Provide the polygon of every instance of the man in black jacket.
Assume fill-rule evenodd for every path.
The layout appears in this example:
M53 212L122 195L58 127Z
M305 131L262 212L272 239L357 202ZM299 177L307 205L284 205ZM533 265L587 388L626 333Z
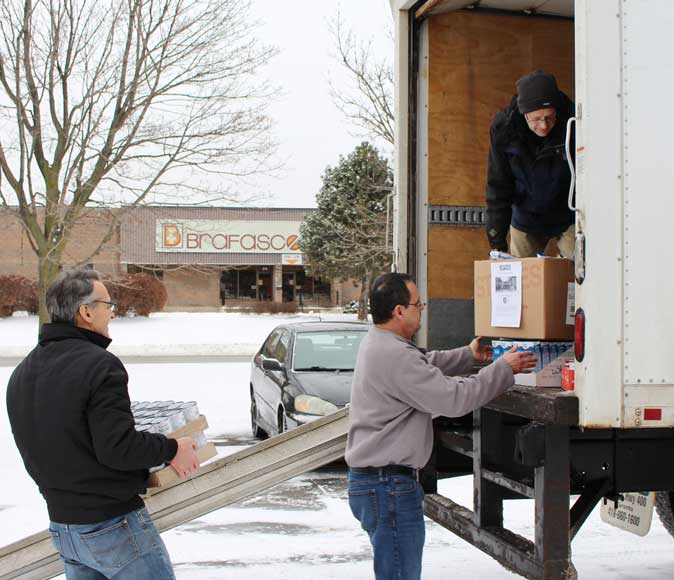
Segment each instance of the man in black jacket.
M110 342L108 324L114 316L114 305L97 272L90 270L71 270L60 274L47 291L47 308L51 322L42 326L38 345L12 373L7 390L7 407L14 438L27 470L38 486L47 503L52 540L63 561L67 579L85 580L115 577L120 580L161 580L174 578L168 553L139 495L145 491L149 467L170 463L182 478L198 470L195 441L188 437L176 440L135 430L127 388L128 376L120 360L106 350Z
M486 199L487 205L487 233L491 249L506 251L518 257L530 257L543 252L550 239L555 239L562 256L571 258L573 254L575 231L575 216L568 206L568 197L571 177L565 150L566 122L574 113L574 103L558 89L554 76L541 71L535 71L517 80L517 94L506 109L496 114L491 127ZM510 246L505 242L509 232Z

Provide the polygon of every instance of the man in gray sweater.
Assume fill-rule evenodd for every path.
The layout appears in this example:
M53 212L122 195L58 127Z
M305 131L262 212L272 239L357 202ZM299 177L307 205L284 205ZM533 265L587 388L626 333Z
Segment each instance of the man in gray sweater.
M349 466L349 501L352 512L369 535L374 552L374 567L376 580L419 580L421 573L421 563L425 534L423 510L423 491L418 481L418 470L425 466L431 454L433 442L432 417L436 415L455 417L464 415L480 407L502 393L514 383L514 373L527 372L535 365L532 353L511 351L473 376L449 376L469 373L475 361L484 362L491 358L490 349L480 345L477 338L469 345L455 350L426 352L416 347L411 340L418 330L423 307L417 287L409 275L388 272L378 277L373 284L370 301L374 324L360 346L353 379L346 461Z

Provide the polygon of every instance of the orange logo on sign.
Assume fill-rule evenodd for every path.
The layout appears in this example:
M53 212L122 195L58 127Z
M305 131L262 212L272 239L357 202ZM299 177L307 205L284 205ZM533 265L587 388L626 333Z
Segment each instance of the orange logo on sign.
M290 250L296 251L300 249L298 237L297 235L290 235L287 239L287 245Z
M169 224L163 224L163 243L164 247L176 247L180 246L182 241L180 229L177 225Z

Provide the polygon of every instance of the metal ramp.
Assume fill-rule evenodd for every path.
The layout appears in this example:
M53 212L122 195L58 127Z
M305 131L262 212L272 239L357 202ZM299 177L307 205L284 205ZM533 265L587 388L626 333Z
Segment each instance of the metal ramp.
M168 487L155 489L146 498L146 505L159 531L165 531L262 491L279 483L342 458L344 454L348 429L348 407L333 414L257 444L204 466L197 475ZM63 567L51 542L49 531L45 530L0 549L0 579L45 580L63 574Z

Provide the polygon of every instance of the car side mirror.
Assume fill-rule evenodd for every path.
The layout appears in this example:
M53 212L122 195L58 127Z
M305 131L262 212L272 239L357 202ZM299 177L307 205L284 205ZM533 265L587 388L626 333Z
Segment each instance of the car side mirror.
M284 370L282 364L276 359L268 358L264 358L262 362L262 369L269 371L275 371L279 372Z

